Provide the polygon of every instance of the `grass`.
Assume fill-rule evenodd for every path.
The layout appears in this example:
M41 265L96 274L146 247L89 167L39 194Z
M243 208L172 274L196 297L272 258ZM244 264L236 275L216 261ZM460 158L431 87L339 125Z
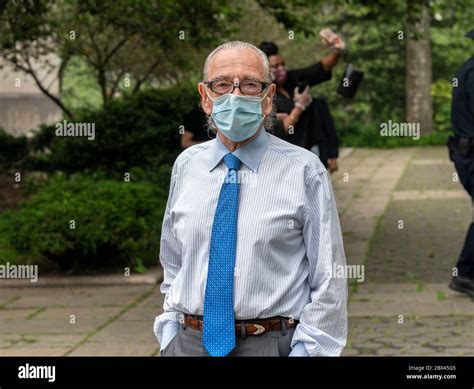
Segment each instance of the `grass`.
M440 301L442 301L446 299L446 296L444 292L442 291L436 291L437 296L437 300Z
M424 287L423 283L420 281L418 281L416 285L416 291L418 292L422 292Z
M20 299L22 297L18 296L14 296L10 298L7 301L0 305L0 308L1 310L6 309L6 305L10 304L11 303Z
M351 293L357 293L359 285L359 284L356 279L352 280L351 285L350 283Z
M37 339L27 338L22 335L21 342L23 342L27 344L30 344L40 342Z
M46 310L46 308L44 307L40 307L35 310L35 311L28 315L28 318L27 316L26 320L30 320L36 316L40 313Z

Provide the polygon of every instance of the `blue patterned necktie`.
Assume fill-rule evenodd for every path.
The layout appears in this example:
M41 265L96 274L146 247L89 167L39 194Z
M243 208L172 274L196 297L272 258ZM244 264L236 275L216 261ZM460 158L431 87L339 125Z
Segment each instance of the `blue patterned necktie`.
M221 189L213 223L209 256L209 262L204 304L203 332L202 341L205 348L210 356L225 356L231 352L235 345L234 303L233 299L234 287L234 271L236 247L239 188L237 175L241 162L235 155L230 153L224 156L224 161L228 169L226 177Z

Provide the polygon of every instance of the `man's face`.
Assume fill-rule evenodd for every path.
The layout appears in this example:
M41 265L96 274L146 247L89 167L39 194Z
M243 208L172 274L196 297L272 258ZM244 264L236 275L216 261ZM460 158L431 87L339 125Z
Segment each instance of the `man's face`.
M247 79L253 79L265 82L267 81L264 74L264 70L261 58L254 50L245 48L222 50L217 53L209 65L207 82L221 77L232 80L238 79L241 82ZM217 98L220 96L207 88L204 83L199 83L198 88L201 97L201 101L204 112L208 115L211 115L213 103L208 94L213 98ZM271 114L273 97L276 87L272 83L268 88L262 91L257 97L263 97L268 90L267 96L262 100L262 112L266 115ZM233 90L233 94L243 95L238 87Z
M281 55L277 54L276 55L272 55L268 58L271 70L274 76L274 82L278 85L283 86L287 79L287 73L284 59Z
M285 63L284 59L281 55L277 54L276 55L272 55L268 58L272 72L281 68L283 68L285 67Z

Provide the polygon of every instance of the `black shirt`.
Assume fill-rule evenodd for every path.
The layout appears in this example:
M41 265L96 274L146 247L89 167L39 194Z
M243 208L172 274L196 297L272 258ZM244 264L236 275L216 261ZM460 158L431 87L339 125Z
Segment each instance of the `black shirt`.
M323 150L325 155L321 155L321 159L330 158L336 158L338 154L338 140L335 128L325 99L324 98L314 99L301 115L295 126L293 134L286 134L283 128L283 125L279 120L274 128L274 134L279 137L286 140L291 143L309 149L316 144L322 145ZM320 62L319 62L308 67L300 69L289 70L287 74L287 80L283 87L287 91L290 96L289 98L277 90L275 101L278 113L290 113L294 107L294 90L300 82L312 86L331 79L331 72L326 72Z
M453 87L451 111L451 117L453 129L456 136L463 137L474 137L474 56L473 56L464 63L458 71L455 76L458 81L458 87Z
M184 116L184 130L193 133L193 141L203 142L207 141L211 139L208 135L207 128L207 116L197 104L193 109Z

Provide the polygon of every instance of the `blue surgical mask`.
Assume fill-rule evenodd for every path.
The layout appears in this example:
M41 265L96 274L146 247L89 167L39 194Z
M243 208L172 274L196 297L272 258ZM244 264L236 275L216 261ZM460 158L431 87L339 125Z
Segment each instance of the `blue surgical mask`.
M233 94L226 94L216 99L209 96L210 100L214 101L211 116L218 129L228 138L236 142L240 142L253 136L258 130L263 122L264 116L262 112L261 101L265 98L266 94L262 98L251 96L245 96Z

